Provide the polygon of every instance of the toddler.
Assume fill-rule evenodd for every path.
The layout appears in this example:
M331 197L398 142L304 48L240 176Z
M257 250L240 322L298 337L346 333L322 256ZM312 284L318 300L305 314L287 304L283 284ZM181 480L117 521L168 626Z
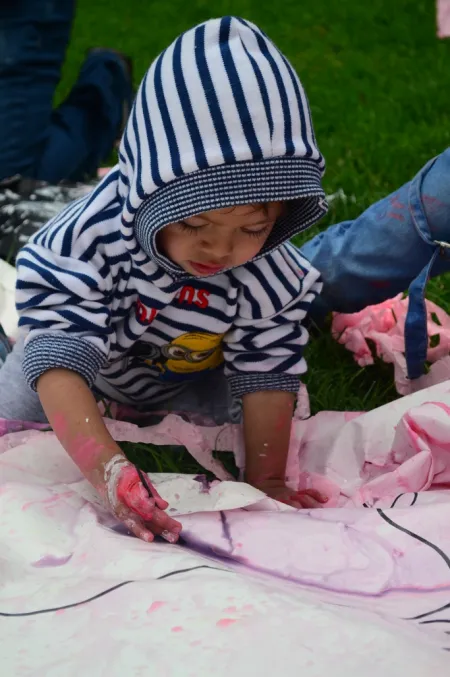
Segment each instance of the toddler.
M113 514L137 536L151 542L156 533L175 543L182 527L164 511L167 505L152 486L147 487L106 430L95 400L104 398L145 410L199 411L221 423L238 418L241 401L246 453L245 480L270 496L297 506L313 506L326 499L314 493L294 493L285 486L284 477L295 396L306 367L303 354L308 335L302 323L321 286L318 273L288 240L320 219L327 210L321 179L326 165L317 147L306 95L292 66L261 30L242 18L226 17L205 22L180 36L154 62L142 81L120 146L119 163L91 194L73 203L38 232L18 256L17 306L20 316L21 337L0 372L0 417L49 422L67 452L103 497Z

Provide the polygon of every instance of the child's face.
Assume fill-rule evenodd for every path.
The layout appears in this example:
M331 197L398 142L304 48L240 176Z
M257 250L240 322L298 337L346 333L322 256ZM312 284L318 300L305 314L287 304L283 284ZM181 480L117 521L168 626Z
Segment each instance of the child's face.
M246 205L210 211L164 227L158 235L158 245L167 257L188 272L196 276L207 276L219 273L221 270L242 265L255 257L266 242L276 220L282 214L283 204L279 202L274 202L263 205Z

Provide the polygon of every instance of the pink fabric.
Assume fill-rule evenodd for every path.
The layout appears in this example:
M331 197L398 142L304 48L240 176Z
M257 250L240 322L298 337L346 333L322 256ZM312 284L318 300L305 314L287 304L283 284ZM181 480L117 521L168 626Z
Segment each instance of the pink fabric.
M437 0L437 17L438 37L443 38L450 37L450 0Z
M326 508L360 506L366 503L372 505L380 501L387 505L401 493L418 492L450 485L450 382L446 382L395 401L369 413L349 412L322 412L305 420L294 418L292 426L290 447L286 473L289 485L294 489L313 488L325 493L329 498ZM132 423L104 419L109 430L115 440L162 445L183 445L199 463L222 480L232 480L231 476L212 454L213 450L233 451L239 468L244 469L243 436L241 426L204 427L185 421L171 413L158 425L141 428ZM36 430L8 433L0 438L0 454L18 444L28 443L36 437L54 439L53 433ZM305 400L301 412L305 413L308 404Z
M427 355L428 362L436 363L429 373L414 381L407 379L406 361L404 351L404 330L408 301L400 294L380 304L368 307L358 313L350 314L334 314L332 325L332 336L353 353L357 363L362 367L374 364L374 356L368 341L372 341L375 347L376 356L386 362L394 364L394 373L397 391L403 395L434 385L450 378L450 317L441 307L426 299L428 320L427 325L430 342ZM433 340L438 344L431 348Z
M149 669L158 674L212 674L222 677L290 671L316 676L347 677L352 674L421 677L430 670L435 677L448 676L449 625L450 555L450 383L444 383L400 399L372 412L324 412L305 420L308 404L303 391L301 409L293 422L287 473L290 486L321 488L330 496L326 509L298 511L271 500L247 484L225 481L204 485L191 476L152 474L150 478L183 525L183 545L148 544L129 537L102 509L97 495L51 433L33 429L10 432L0 438L0 626L2 641L2 665L6 675L101 675L147 674ZM202 427L169 414L159 425L145 428L119 421L106 421L115 440L185 445L192 455L227 480L227 475L212 457L212 449L233 450L242 468L242 432L239 426Z

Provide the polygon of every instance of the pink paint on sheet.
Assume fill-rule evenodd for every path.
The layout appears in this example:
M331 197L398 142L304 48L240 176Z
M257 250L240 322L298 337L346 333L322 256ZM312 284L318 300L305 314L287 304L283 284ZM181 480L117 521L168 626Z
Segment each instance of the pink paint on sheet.
M171 631L175 633L181 632L185 629L181 626L174 626L176 627L172 627Z
M165 606L166 603L162 601L154 601L147 610L147 613L152 613L157 611L164 606Z
M444 403L442 402L435 402L434 405L440 408L446 413L449 415L450 415L450 407Z
M217 620L216 626L221 628L225 628L237 622L237 619L225 618L223 618L218 621Z
M437 21L438 37L443 38L450 37L450 0L437 0Z
M53 495L47 498L28 502L22 505L22 511L26 511L32 506L36 504L40 504L44 506L44 507L48 507L56 503L60 500L66 497L70 497L74 494L70 490L69 492L65 492L58 494Z

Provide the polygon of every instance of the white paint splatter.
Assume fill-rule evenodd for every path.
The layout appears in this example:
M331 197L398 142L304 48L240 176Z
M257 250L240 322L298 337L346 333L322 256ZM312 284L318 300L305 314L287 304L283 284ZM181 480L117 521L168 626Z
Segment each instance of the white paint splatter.
M124 467L130 463L121 454L117 454L104 465L104 479L107 489L108 499L110 504L114 509L117 504L117 489L118 477Z

